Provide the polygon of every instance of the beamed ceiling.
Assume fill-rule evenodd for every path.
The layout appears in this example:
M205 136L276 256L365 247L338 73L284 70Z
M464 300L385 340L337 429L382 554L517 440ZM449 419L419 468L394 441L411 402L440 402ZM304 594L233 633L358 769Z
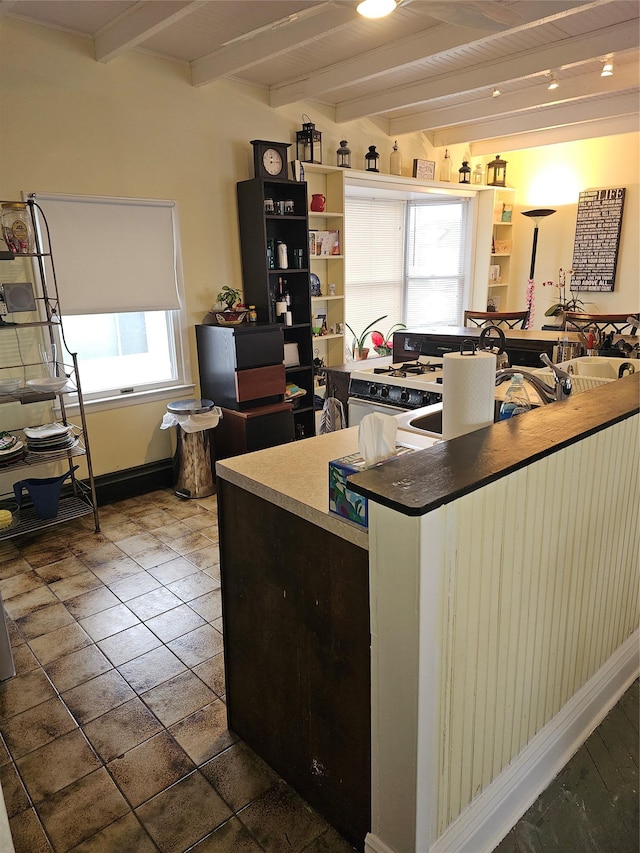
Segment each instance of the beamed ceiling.
M0 13L92 39L97 63L115 63L127 51L139 50L189 65L192 86L212 86L225 77L267 89L270 105L276 108L303 100L332 106L338 124L370 116L394 138L408 132L423 131L434 146L470 143L475 154L638 130L640 5L637 0L404 0L390 16L376 20L363 19L356 11L356 0L309 2L297 0L0 0ZM600 77L604 59L613 58L614 76ZM550 74L556 74L560 87L549 91Z

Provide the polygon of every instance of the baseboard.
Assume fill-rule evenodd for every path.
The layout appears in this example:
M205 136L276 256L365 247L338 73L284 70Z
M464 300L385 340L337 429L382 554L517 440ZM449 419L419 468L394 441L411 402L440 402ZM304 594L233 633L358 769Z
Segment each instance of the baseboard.
M157 490L171 487L173 482L173 467L171 458L95 477L95 487L98 506L151 492Z
M388 846L378 838L370 833L369 832L365 838L365 853L395 853L397 852Z
M595 674L567 703L553 719L537 734L508 766L469 806L430 847L418 840L413 853L465 853L491 853L533 803L548 786L618 701L640 673L640 629L637 629ZM365 840L365 853L400 853L388 846L378 837L369 832Z
M639 650L640 630L636 630L628 639L527 745L511 763L470 805L429 849L429 853L491 853L509 831L548 786L618 701L640 672L640 654Z

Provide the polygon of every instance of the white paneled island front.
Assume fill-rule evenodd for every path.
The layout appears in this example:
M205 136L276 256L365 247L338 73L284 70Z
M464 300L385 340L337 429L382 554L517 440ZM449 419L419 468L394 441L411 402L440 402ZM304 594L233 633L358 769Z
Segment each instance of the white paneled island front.
M357 643L369 642L362 622L366 614L370 634L370 720L358 722L370 739L370 822L363 835L361 822L349 833L331 814L326 774L314 774L320 796L298 784L301 793L361 849L371 853L490 852L638 675L638 484L639 374L388 463L350 478L351 487L369 499L369 519L368 546L344 557L338 547L321 568L331 574L335 595L319 600L324 620L317 623L315 591L298 612L313 634L352 618L360 625ZM264 483L264 463L271 451L218 463L221 491L221 561L224 579L243 569L228 538L240 529L227 526L230 513L240 507L225 498L225 482L271 501L278 490L278 464ZM291 597L295 583L312 584L315 557L299 545L285 553L280 543L282 516L266 515L266 538L274 550L263 573L284 570L284 583L266 578L263 592L276 607L284 592ZM349 442L348 431L290 445L289 464L301 490L296 499L326 494L328 460L332 453L304 472L295 469L299 453L313 454L325 439ZM327 662L347 667L349 637L339 632L314 650L312 671L319 677L304 684L322 693L322 670ZM345 524L322 509L323 495L304 522L353 547L332 526ZM309 732L327 709L323 695L311 699L311 717L300 716L300 726ZM350 596L339 584L352 582L365 565L368 576ZM287 663L309 657L306 643L291 635L297 653ZM263 523L258 514L246 519L247 535ZM324 746L316 730L309 741L319 754ZM363 703L343 709L347 716L363 713ZM260 646L241 649L246 660L260 653ZM359 666L368 666L368 649L359 648ZM269 652L272 636L267 627L262 648ZM234 594L249 597L252 589L241 585ZM289 565L297 560L304 566L299 575ZM259 619L270 620L269 606L264 606ZM282 507L293 496L276 497ZM365 614L360 598L369 596Z

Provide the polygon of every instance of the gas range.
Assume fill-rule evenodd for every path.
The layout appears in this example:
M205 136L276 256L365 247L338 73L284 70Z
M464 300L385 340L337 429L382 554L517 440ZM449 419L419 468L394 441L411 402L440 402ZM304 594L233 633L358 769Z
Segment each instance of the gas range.
M349 397L402 410L416 409L442 400L442 358L427 358L421 356L416 361L400 362L384 367L364 367L351 373L349 388Z

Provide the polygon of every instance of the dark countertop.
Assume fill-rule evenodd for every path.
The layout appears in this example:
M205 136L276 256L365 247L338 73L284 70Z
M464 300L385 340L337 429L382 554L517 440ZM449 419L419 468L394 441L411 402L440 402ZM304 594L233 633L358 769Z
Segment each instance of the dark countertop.
M398 459L347 478L352 490L376 502L406 515L420 516L457 499L535 461L570 445L638 413L640 409L640 371L630 376L571 397L566 400L540 407L524 415L491 426Z

